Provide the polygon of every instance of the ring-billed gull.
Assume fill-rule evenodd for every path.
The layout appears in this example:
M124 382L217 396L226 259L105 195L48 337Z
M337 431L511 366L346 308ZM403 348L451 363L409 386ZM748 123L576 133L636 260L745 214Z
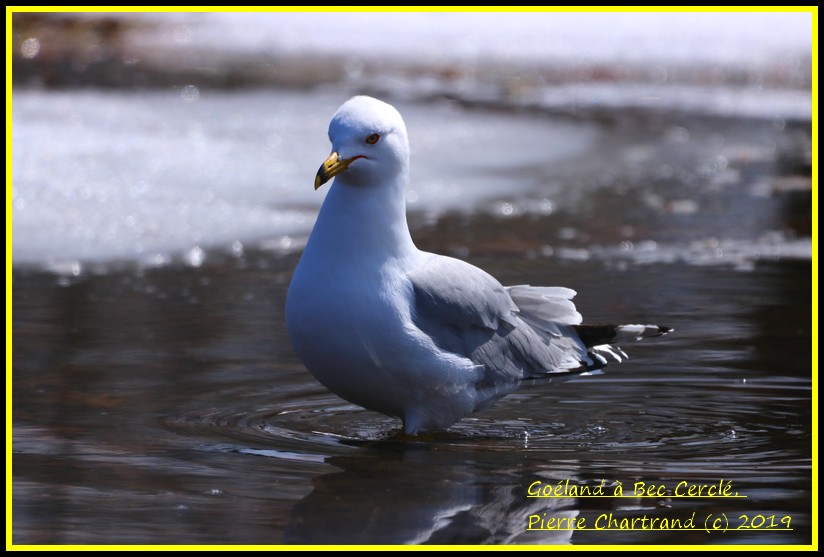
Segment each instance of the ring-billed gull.
M316 175L315 190L335 176L288 290L285 316L291 344L306 367L326 387L349 402L402 419L405 433L447 428L459 419L517 389L524 381L555 378L599 370L611 359L619 361L627 355L609 343L665 334L672 329L651 325L585 326L572 301L575 291L561 287L503 286L488 273L463 261L417 250L407 226L405 201L409 170L409 147L405 123L395 107L370 97L357 96L344 103L332 118L328 131L333 150Z

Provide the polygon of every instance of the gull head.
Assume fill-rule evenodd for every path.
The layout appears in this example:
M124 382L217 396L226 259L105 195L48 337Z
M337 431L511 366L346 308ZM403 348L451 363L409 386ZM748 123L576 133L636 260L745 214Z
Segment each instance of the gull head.
M315 178L315 190L335 176L348 185L369 187L407 176L409 163L409 147L405 124L400 114L393 106L368 96L356 96L344 103L331 120L328 132L332 147L332 153L321 166Z

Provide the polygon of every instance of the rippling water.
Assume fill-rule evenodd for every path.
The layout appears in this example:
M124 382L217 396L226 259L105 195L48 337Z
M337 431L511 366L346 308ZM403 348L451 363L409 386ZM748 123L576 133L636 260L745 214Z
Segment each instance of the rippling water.
M443 433L415 440L398 439L399 422L348 404L323 389L299 364L289 349L282 319L285 291L296 257L255 252L196 268L171 267L66 279L38 271L19 270L14 273L14 538L16 543L558 543L588 544L659 543L810 543L811 522L810 264L759 264L755 272L678 264L611 269L605 263L478 253L469 257L507 282L573 284L579 291L579 309L596 322L618 314L631 321L648 316L677 328L677 335L626 347L632 359L602 375L521 390ZM792 531L749 530L726 532L528 531L529 515L595 519L610 511L617 517L704 517L713 514L791 517ZM605 498L535 499L526 496L532 482L630 486L638 480L674 488L678 482L715 483L727 479L747 499ZM421 244L435 239L441 231L421 233ZM482 219L479 226L501 223Z

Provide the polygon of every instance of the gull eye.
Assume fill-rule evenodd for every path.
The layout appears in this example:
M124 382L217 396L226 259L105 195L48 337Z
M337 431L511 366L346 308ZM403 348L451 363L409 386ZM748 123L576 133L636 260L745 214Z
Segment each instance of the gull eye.
M377 143L380 139L381 138L380 134L374 133L365 138L365 142L368 144L373 145Z

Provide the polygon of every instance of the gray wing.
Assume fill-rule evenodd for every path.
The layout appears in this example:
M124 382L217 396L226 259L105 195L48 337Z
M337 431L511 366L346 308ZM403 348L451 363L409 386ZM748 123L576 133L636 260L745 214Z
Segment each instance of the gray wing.
M433 256L409 275L414 293L413 311L415 324L442 349L466 357L485 368L484 381L491 385L601 367L591 357L573 327L582 321L570 299L576 292L565 288L535 288L527 286L504 287L489 274L465 262L447 257Z

